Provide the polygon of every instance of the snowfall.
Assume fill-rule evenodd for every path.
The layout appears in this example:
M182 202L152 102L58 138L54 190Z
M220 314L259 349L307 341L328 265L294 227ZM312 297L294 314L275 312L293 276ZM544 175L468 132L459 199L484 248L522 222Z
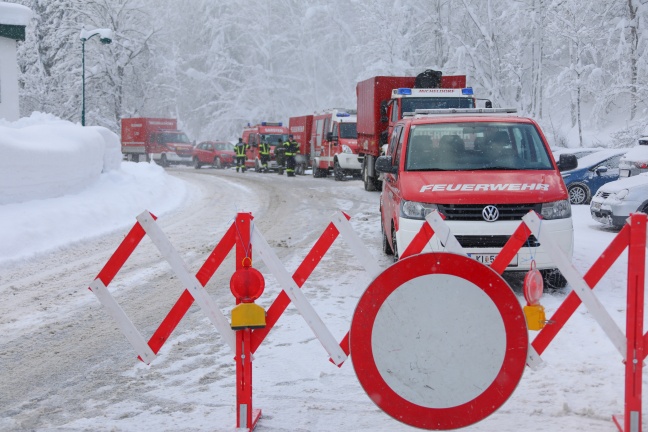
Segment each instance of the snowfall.
M72 244L90 242L108 233L126 233L145 208L161 218L184 204L193 186L155 164L122 162L117 135L101 127L82 127L45 114L36 113L12 123L0 121L0 230L0 268L57 252ZM612 415L624 413L624 367L621 355L586 308L582 304L542 355L543 362L536 370L527 367L516 389L502 407L482 421L463 429L471 431L615 431ZM353 366L353 355L339 368L334 365L299 313L282 317L280 343L260 348L254 356L254 406L263 410L257 431L331 431L338 430L405 431L416 429L393 419L373 404L358 382ZM66 411L68 422L50 427L57 430L158 430L235 430L235 380L231 373L223 374L210 365L190 361L193 356L215 355L209 339L193 348L179 364L169 364L164 356L194 335L186 332L174 336L150 365L137 361L134 352L117 353L132 356L132 367L121 372L123 385L140 385L168 405L143 407L137 400L127 400L107 406L98 402L105 388L88 398L95 401L94 417L74 417L75 409L61 400L57 409ZM580 274L585 274L618 233L591 220L588 206L573 206L575 245L573 264ZM625 333L627 255L625 251L593 291L620 329ZM341 307L343 298L315 301L313 307L328 322L350 323L354 305ZM319 178L324 187L345 187L358 197L370 194L377 210L379 194L364 191L359 181L341 183ZM358 218L350 213L354 229L378 234L376 214ZM542 296L548 319L568 295L570 289ZM10 417L0 417L0 430L29 430ZM350 277L329 273L329 285L349 288ZM232 354L221 357L216 366L233 371ZM350 298L356 301L366 286L366 280L358 277L356 291ZM83 296L95 297L87 288L91 281L77 289ZM10 282L0 278L0 293L9 289ZM178 405L190 404L191 409L166 409ZM336 328L334 334L341 339L345 328ZM0 371L0 376L12 373L11 367ZM525 301L519 291L515 291L521 305ZM95 263L97 274L104 263ZM538 333L530 331L530 341ZM212 378L203 382L199 378L208 376ZM371 252L378 257L380 249Z

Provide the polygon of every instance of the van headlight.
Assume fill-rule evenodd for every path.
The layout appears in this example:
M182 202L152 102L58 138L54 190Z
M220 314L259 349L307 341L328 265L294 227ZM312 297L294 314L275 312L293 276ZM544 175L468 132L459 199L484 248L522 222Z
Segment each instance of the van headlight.
M400 216L405 218L414 219L418 219L423 220L430 213L434 210L439 210L436 204L423 203L411 201L402 200L400 208Z
M559 201L551 202L542 204L541 213L542 217L546 220L559 219L567 218L571 217L571 206L569 200L561 200Z

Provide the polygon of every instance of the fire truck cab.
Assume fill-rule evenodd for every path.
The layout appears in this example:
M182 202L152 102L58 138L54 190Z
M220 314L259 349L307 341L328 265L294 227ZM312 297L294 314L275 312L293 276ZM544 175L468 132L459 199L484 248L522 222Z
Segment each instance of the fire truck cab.
M255 169L255 171L262 171L261 161L259 153L259 142L265 142L270 144L270 159L268 163L268 168L274 170L279 168L277 163L275 151L277 144L281 147L288 138L288 128L283 126L281 122L263 122L253 126L249 125L243 129L242 136L242 141L250 147L246 152L246 167Z
M313 115L313 121L311 143L312 172L314 177L325 177L332 170L336 181L343 180L346 175L360 175L362 166L362 159L358 154L357 131L357 119L355 110L339 109L332 109L321 113Z

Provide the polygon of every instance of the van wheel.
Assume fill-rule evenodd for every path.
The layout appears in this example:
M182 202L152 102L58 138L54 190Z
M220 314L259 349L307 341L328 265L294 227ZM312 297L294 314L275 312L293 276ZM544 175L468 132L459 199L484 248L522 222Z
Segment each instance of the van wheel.
M169 163L167 159L165 154L162 154L161 156L160 163L162 167L168 167L169 165Z
M221 159L219 157L215 157L212 165L214 168L221 169L222 167Z
M343 180L344 176L344 173L340 166L338 161L336 160L334 163L334 177L336 181L340 181Z
M399 260L399 255L396 237L396 232L392 225L392 231L391 229L392 235L392 243L393 257L393 261L396 262Z
M558 290L566 287L567 283L566 278L562 275L558 269L547 269L543 270L540 270L543 279L544 287L545 291L549 291Z
M393 255L393 251L390 245L388 240L387 235L385 232L383 223L381 222L382 243L382 249L385 254L389 256Z
M324 170L323 170L316 166L313 166L312 173L314 178L318 178L325 177L326 174L325 174Z
M198 158L196 156L193 161L193 165L195 169L200 169L201 167L201 163L200 163Z

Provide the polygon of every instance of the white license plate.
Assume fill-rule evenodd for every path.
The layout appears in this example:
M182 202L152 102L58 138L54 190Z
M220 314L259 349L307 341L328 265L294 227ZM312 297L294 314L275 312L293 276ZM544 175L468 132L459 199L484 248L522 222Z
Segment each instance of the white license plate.
M599 210L601 207L601 203L599 202L593 202L591 208L593 210Z
M483 264L487 265L491 265L497 256L497 254L472 254L471 252L468 256ZM509 267L518 265L518 258L516 254L508 265Z
M625 169L621 169L620 172L620 177L629 177L630 175L630 170Z

